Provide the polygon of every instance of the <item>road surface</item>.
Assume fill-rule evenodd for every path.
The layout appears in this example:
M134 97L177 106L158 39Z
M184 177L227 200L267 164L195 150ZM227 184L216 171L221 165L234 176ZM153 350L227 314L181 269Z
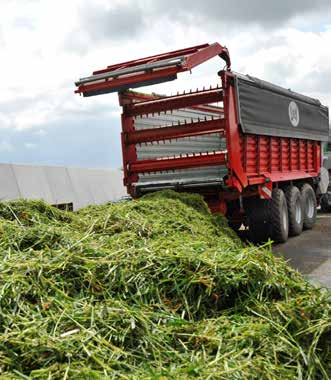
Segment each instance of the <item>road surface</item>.
M274 245L273 250L274 252L283 256L288 260L290 265L298 270L309 278L315 283L322 285L331 289L331 214L318 213L317 218L317 222L312 230L305 231L299 236L291 238L285 243L283 244Z

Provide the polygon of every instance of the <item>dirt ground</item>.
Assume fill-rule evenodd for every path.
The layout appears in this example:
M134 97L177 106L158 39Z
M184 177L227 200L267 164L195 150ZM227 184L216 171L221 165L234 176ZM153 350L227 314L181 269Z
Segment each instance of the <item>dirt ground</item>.
M288 260L290 265L295 268L308 277L314 282L329 288L331 289L331 214L318 213L317 218L317 222L313 229L308 231L304 231L300 236L291 238L287 242L283 244L274 245L273 250L277 254L282 255Z

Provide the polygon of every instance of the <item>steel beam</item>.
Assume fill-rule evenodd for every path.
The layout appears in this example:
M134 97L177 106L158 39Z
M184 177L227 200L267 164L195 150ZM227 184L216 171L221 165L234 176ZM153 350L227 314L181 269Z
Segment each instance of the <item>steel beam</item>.
M180 157L160 159L144 160L137 161L130 164L128 170L130 174L147 173L162 171L181 169L185 169L189 168L207 166L218 166L226 164L226 154L223 152L217 152L219 153L207 154L201 154L193 156Z
M85 96L91 96L114 92L124 91L126 89L133 88L155 84L176 79L178 73L191 70L195 67L217 55L226 61L227 68L230 69L231 62L227 48L222 46L217 42L212 44L205 44L185 49L175 51L117 64L109 66L105 69L94 71L92 75L80 79L75 83L78 88L75 92L81 93Z
M181 56L186 56L201 50L210 46L208 43L188 48L181 49L166 53L151 56L144 58L138 59L117 64L107 66L107 68L99 70L93 72L93 75L98 75L98 74L115 70L122 68L135 67L133 66L145 64L151 62L157 62L163 60Z
M136 116L140 115L158 113L183 108L190 107L203 104L209 104L219 102L223 100L223 91L219 88L214 89L205 90L179 95L168 97L147 101L137 103L133 103L125 107L125 114L128 116Z
M152 128L140 130L136 130L126 134L125 139L126 144L133 144L150 142L168 140L192 136L198 136L213 133L221 132L225 130L225 122L223 118L221 119L215 119L189 123L157 128Z
M160 70L142 74L136 74L125 77L114 78L110 80L106 79L97 81L92 83L84 84L79 85L75 93L81 93L85 96L92 96L102 94L115 92L119 92L129 88L133 88L137 87L165 82L173 80L177 78L178 71L177 67L169 67L171 68L160 69Z

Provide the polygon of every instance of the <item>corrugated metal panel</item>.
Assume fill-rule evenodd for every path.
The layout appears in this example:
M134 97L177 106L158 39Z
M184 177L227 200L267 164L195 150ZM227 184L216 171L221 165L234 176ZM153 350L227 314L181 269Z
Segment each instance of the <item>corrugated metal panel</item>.
M71 180L75 196L75 210L84 207L85 205L89 205L96 204L96 200L93 195L93 191L91 188L90 180L87 181L86 175L84 169L76 168L68 168L68 173ZM93 182L92 185L93 187Z
M51 204L56 204L52 194L49 183L46 177L44 172L43 167L33 166L17 165L13 165L13 168L18 185L19 190L22 198L31 199L42 199Z
M96 169L92 170L88 170L81 168L68 168L68 172L71 179L76 196L76 208L81 208L88 204L101 204L118 200L126 195L126 189L123 184L123 175L121 171Z
M112 200L118 200L122 198L124 197L122 196L127 196L127 191L125 186L124 188L123 179L123 171L121 170L111 170L108 179L108 183L107 187L109 190L112 196Z
M218 133L215 133L207 135L181 138L176 140L164 141L136 145L137 156L138 160L165 157L171 157L193 153L220 151L226 150L226 140ZM140 175L138 184L157 183L188 182L220 180L228 173L226 167L206 167L200 168L177 170L169 172L155 173ZM171 112L135 117L134 122L135 130L140 130L148 128L156 128L184 122L196 122L200 120L224 117L216 110L215 112L193 109L182 109Z
M73 168L42 166L22 165L0 164L0 200L7 200L20 198L33 199L42 199L51 204L63 204L72 203L74 210L93 204L102 204L111 201L117 201L127 195L126 190L123 184L123 173L118 170L95 169Z
M45 176L49 184L50 190L52 194L53 198L53 204L63 204L72 203L72 200L75 199L75 195L71 180L68 173L67 169L62 167L56 167L46 166L42 168Z
M169 172L165 172L154 174L147 174L141 175L139 179L139 183L159 183L163 182L176 183L186 183L198 181L220 181L227 173L227 168L223 167L206 167L204 168L199 168L178 170Z
M222 151L226 148L225 145L225 141L223 144L220 138L216 139L201 139L198 141L194 139L190 138L180 138L180 142L176 142L171 143L167 142L162 142L150 144L151 143L145 144L140 147L137 146L137 155L138 159L147 159L161 157L170 157L177 156L181 154L185 154L205 152Z
M0 200L15 199L21 197L14 171L12 165L8 164L0 164Z

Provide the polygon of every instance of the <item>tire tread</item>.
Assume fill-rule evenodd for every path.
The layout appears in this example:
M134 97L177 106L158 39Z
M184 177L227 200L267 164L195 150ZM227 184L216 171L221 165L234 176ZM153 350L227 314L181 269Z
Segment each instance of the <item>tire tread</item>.
M295 186L290 186L285 189L285 193L287 204L289 219L289 235L292 236L297 236L301 234L303 227L303 219L304 211L302 205L301 194L299 189ZM296 210L295 211L296 206L297 196L301 197L300 198L302 215L302 219L300 224L297 223L295 216Z
M283 191L279 188L275 188L272 192L272 199L270 209L270 218L272 230L272 237L275 242L282 243L286 241L288 237L288 230L284 231L282 227L282 203L285 202L285 207L287 208L285 195Z
M302 201L304 206L303 227L305 229L311 229L314 225L316 221L317 207L316 195L313 189L309 183L306 183L302 186L301 191ZM306 214L306 206L305 208L307 193L309 193L309 191L314 198L314 204L315 208L313 217L309 218Z

